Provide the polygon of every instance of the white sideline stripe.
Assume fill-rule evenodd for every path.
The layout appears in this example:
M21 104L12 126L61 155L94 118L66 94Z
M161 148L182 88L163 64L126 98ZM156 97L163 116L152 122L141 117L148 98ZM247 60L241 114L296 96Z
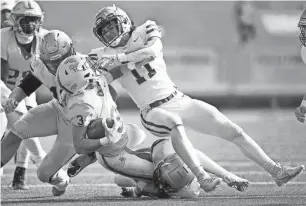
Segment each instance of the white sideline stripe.
M115 173L107 172L106 173L100 172L88 172L84 171L86 172L82 172L75 177L93 177L106 176L108 177L115 176ZM262 171L229 171L237 175L259 175L268 176L270 175L266 172ZM26 176L29 177L35 177L37 176L36 172L34 173L27 173ZM9 173L4 173L4 174L0 176L5 177L9 177L13 175ZM300 174L303 175L304 173Z
M88 184L84 183L86 184L70 184L69 187L119 187L119 186L113 183L94 184ZM52 187L52 185L46 184L38 184L34 185L28 185L29 187L36 188L43 188ZM275 182L252 182L249 184L254 185L275 185ZM306 182L290 182L285 185L306 185ZM6 183L5 185L1 185L1 188L7 187Z
M250 161L216 161L220 166L225 167L238 167L236 168L245 167L249 167L254 166L258 168L261 168L254 163ZM99 163L95 163L93 164L88 166L88 168L103 168ZM14 164L10 164L5 166L4 165L4 170L9 169L15 169L16 166ZM28 167L28 169L37 169L37 166L34 164L29 164ZM287 165L291 163L289 162L282 162L283 165ZM301 160L296 160L296 162L301 162ZM294 161L293 159L292 161Z

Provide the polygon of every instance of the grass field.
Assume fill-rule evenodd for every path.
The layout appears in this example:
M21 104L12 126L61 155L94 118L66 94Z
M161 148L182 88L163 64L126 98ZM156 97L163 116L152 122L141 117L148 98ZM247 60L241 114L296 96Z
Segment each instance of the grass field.
M285 186L280 188L276 186L270 176L265 173L262 169L246 158L242 154L234 145L221 139L214 137L204 137L197 133L188 130L189 136L194 145L227 169L251 181L249 188L245 193L238 192L224 184L223 184L214 192L208 194L203 192L198 200L187 200L177 199L161 200L148 198L134 199L127 199L120 196L121 189L114 184L113 179L113 174L103 168L98 163L94 163L73 179L66 193L60 197L53 197L51 191L51 186L42 183L37 179L35 166L31 164L27 172L27 181L30 186L30 190L26 191L15 191L10 189L8 185L12 179L14 168L13 163L9 163L4 169L4 174L1 180L1 205L17 205L21 206L40 205L76 205L80 206L91 205L198 205L225 205L229 206L236 205L306 205L306 172L295 179ZM240 125L248 134L254 138L267 153L275 160L284 164L306 164L306 140L305 135L306 127L295 120L293 109L285 110L278 110L263 109L259 110L228 110L222 111L231 119ZM126 122L131 122L141 125L136 111L123 111L122 114ZM43 147L48 150L54 140L54 136L41 139ZM156 138L148 134L148 138L143 146L149 146Z

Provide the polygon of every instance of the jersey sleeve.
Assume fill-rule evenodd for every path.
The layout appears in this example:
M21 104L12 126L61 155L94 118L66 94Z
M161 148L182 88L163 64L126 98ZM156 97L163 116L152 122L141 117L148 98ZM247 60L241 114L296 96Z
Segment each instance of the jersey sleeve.
M155 21L147 20L145 24L145 32L146 40L147 42L150 38L155 37L161 38L161 31L157 24L156 25Z
M70 106L68 113L68 117L70 122L74 125L82 127L87 127L91 121L92 121L97 118L98 114L97 116L96 112L95 112L93 107L87 104L79 104L77 103Z

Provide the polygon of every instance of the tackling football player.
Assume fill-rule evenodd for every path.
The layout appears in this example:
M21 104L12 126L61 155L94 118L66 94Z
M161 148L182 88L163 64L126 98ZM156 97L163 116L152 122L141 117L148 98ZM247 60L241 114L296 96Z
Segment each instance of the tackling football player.
M129 94L140 109L140 115L143 126L153 134L160 137L171 136L173 147L182 160L191 170L197 178L202 188L205 178L204 171L201 166L199 160L195 155L195 151L185 132L185 126L206 135L211 135L219 137L235 144L241 151L244 155L256 163L272 176L277 185L281 186L291 180L298 175L304 170L305 166L301 165L296 167L284 166L273 161L250 136L245 133L242 128L230 120L215 107L205 102L193 99L179 91L179 90L167 74L167 68L164 60L162 51L163 47L160 30L154 21L149 20L136 28L128 15L122 10L115 6L109 6L102 9L96 14L93 31L95 35L105 46L92 50L90 56L98 62L103 69L107 69L116 76L121 72L121 76L118 80L122 86ZM154 59L151 62L141 67L134 65L150 58ZM122 65L119 70L114 71L110 68L117 68Z
M20 82L23 77L30 71L30 63L35 54L37 48L41 40L41 36L47 32L47 31L41 28L44 15L39 5L35 1L29 0L28 0L15 3L15 1L2 1L1 6L1 78L3 82L1 82L1 90L3 91L1 101L4 104L10 93ZM35 164L39 165L46 154L42 147L38 138L23 141L15 155L15 159L16 167L12 183L12 189L18 189L25 190L29 189L25 182L25 175L29 160L30 160L30 151L32 154L32 159ZM13 113L6 115L7 121L8 119L6 131L10 130L14 122L21 118L22 115L26 113L28 109L37 106L35 93L25 99L26 109L25 107L21 107ZM5 115L4 112L0 115Z

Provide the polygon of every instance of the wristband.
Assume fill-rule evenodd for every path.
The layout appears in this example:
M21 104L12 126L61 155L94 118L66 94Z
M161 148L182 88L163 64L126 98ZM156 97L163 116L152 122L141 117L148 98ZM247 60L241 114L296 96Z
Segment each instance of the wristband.
M125 53L119 53L121 54L117 54L117 57L120 62L120 63L125 64L123 63L128 63L127 57Z

